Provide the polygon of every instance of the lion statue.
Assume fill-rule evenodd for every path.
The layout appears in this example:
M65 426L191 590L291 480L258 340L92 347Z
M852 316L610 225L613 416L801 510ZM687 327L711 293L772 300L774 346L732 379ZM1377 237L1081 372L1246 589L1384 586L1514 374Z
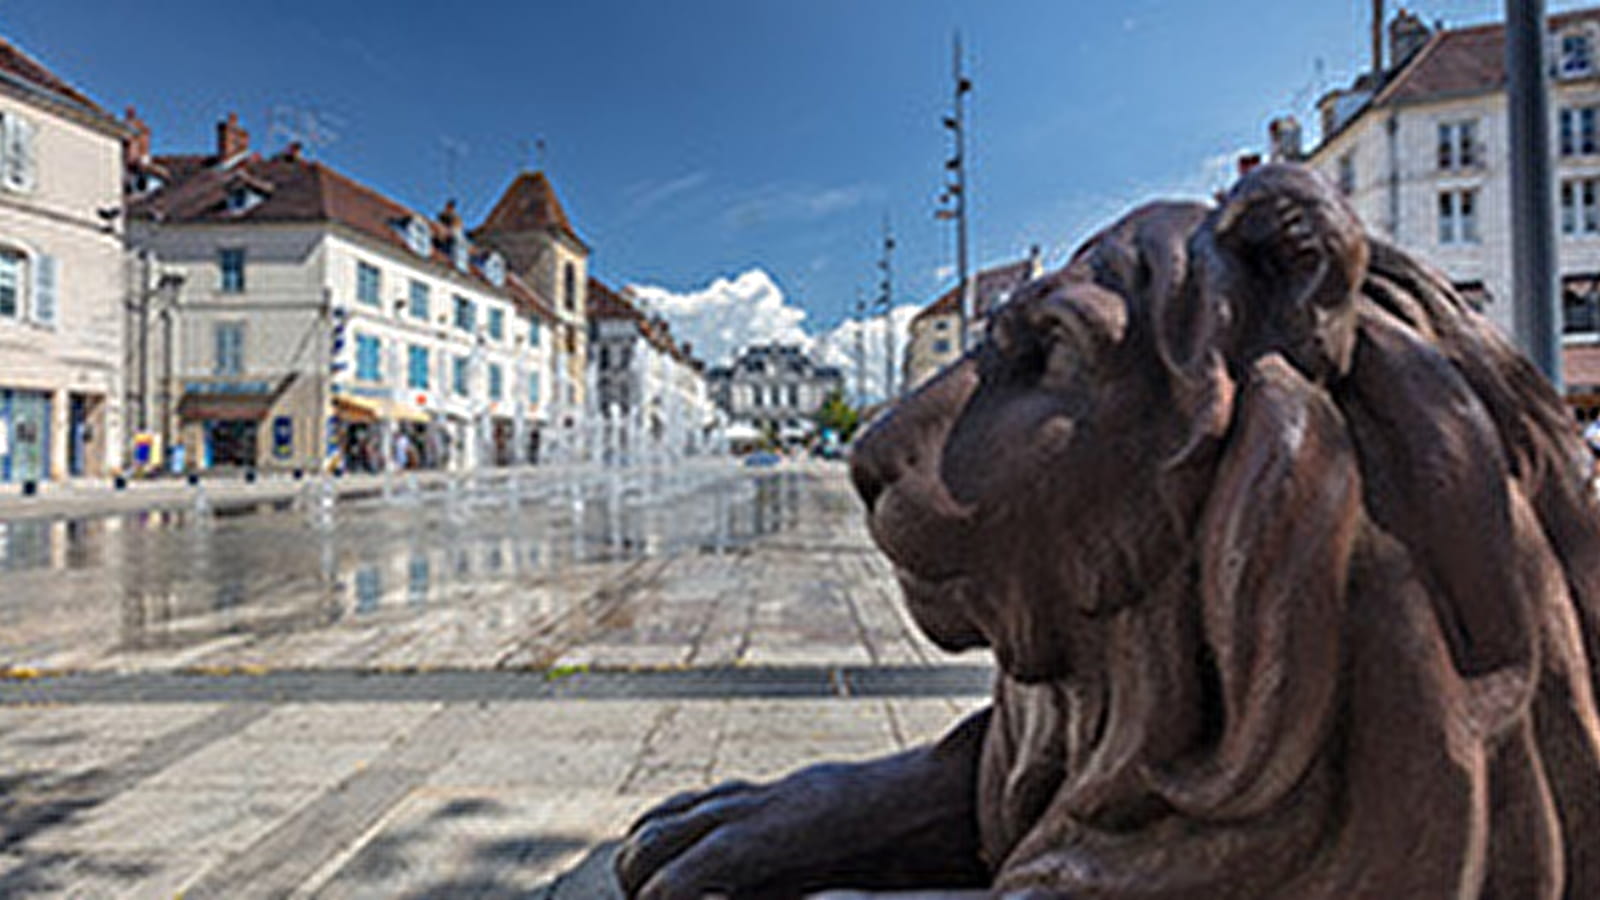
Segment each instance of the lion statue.
M1306 168L1270 165L1246 175L1216 206L1160 202L1137 210L1088 242L1063 269L1032 282L990 317L985 341L877 421L855 447L851 469L876 541L894 562L916 622L943 648L992 647L1000 668L992 704L934 745L866 763L813 766L769 785L731 784L667 801L637 822L617 858L622 889L640 899L792 897L832 886L988 891L1000 896L1094 898L1600 898L1600 737L1594 669L1600 658L1600 508L1587 481L1588 456L1558 395L1434 270L1367 233L1339 194Z

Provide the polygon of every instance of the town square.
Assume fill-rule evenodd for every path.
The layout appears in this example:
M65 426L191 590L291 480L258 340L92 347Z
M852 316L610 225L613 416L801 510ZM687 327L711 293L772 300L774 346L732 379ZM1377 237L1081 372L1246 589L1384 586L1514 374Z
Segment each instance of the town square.
M1105 8L1047 2L634 2L240 8L171 0L141 6L63 0L0 10L0 897L149 898L1101 898L1590 897L1600 890L1600 8L1577 0L1226 4L1221 13L1145 0Z

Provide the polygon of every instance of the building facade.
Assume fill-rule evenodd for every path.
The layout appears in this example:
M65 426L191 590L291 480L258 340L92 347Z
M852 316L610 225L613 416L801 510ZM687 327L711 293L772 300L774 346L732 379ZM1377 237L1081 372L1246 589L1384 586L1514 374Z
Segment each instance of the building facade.
M431 219L317 162L305 159L294 144L272 157L251 151L248 135L231 115L217 126L217 146L208 154L157 156L129 154L129 238L136 255L129 310L134 401L160 465L193 471L222 466L265 469L377 471L386 468L466 468L535 460L549 405L550 339L556 315L539 294L516 275L498 252L471 242L452 202ZM148 148L148 130L134 119L141 146Z
M904 360L902 379L907 390L914 389L960 356L960 284L951 288L912 318ZM968 324L968 334L973 339L981 336L989 312L1006 301L1016 289L1042 273L1039 249L1035 246L1024 259L991 267L978 272L974 289L975 317Z
M1432 28L1404 9L1387 26L1388 51L1348 87L1328 94L1318 102L1322 140L1306 154L1300 152L1297 127L1285 120L1274 123L1273 158L1303 159L1342 189L1370 229L1440 266L1464 296L1509 335L1513 328L1510 190L1504 27L1498 24L1461 28ZM1589 414L1600 410L1600 54L1600 9L1590 8L1549 18L1550 131L1554 160L1559 265L1564 311L1564 354L1570 400Z
M814 418L829 394L844 391L844 378L838 367L817 365L798 345L771 343L753 345L742 351L730 366L712 368L708 374L711 397L735 425L743 424L774 433L785 442L802 440L814 430Z
M587 289L589 336L590 389L598 412L609 421L632 421L638 423L638 432L659 443L669 443L673 452L692 455L710 451L717 428L717 409L711 400L704 365L692 356L692 347L675 340L665 319L645 315L629 297L592 278Z
M119 213L124 129L116 118L13 45L0 40L0 483L35 483L51 479L104 476L118 469L124 445L122 287L124 254Z

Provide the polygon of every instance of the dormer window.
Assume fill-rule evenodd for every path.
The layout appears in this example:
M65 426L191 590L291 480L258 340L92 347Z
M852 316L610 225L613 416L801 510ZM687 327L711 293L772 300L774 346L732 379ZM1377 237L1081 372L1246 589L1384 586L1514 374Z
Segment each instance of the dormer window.
M505 266L503 257L498 253L490 253L484 261L482 266L485 277L496 286L505 286Z
M406 241L410 250L420 256L425 257L429 256L431 252L431 232L427 222L415 216L407 220L405 228Z
M164 180L159 176L149 171L137 171L130 177L130 191L137 196L152 193L164 186Z
M458 235L451 239L450 246L452 263L457 270L466 273L470 267L470 257L469 248L465 239Z
M260 204L264 200L264 195L247 185L239 184L229 188L226 195L226 211L232 214L242 214Z
M1588 75L1593 71L1593 47L1590 35L1583 32L1569 32L1562 35L1560 41L1559 72L1562 77L1574 77Z

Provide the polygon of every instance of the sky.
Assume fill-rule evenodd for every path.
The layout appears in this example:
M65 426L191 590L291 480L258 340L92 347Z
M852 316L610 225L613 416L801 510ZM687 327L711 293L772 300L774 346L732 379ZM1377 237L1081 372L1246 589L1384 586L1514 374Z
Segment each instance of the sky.
M1238 152L1261 147L1269 118L1296 113L1314 140L1314 100L1367 66L1370 0L631 0L357 3L350 0L275 0L271 4L183 0L0 0L0 31L109 109L133 105L153 128L156 152L195 152L212 146L215 122L235 110L262 150L311 134L311 155L425 213L457 197L470 223L480 220L519 168L545 167L578 231L593 248L591 271L614 286L633 286L713 363L746 340L807 340L838 361L857 299L878 297L878 261L886 221L895 233L894 292L898 323L953 283L953 230L933 217L951 143L939 120L950 106L953 35L959 30L967 53L972 260L978 267L1021 258L1037 243L1049 264L1060 263L1081 240L1134 205L1157 196L1202 197L1226 185ZM1500 17L1502 0L1424 0L1407 5L1427 20L1462 26ZM1584 5L1556 0L1550 12Z

